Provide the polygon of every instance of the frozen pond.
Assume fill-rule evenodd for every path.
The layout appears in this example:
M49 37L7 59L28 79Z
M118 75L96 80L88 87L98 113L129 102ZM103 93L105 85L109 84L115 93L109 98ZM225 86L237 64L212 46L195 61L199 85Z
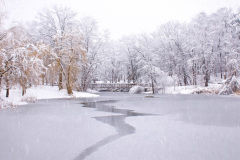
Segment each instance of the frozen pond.
M142 116L146 116L151 114L148 114L138 113L131 110L125 109L120 109L113 107L115 106L108 105L106 104L116 102L118 101L110 100L108 101L86 102L82 103L84 105L83 107L91 108L95 108L97 111L101 111L113 113L118 113L121 115L111 115L98 117L94 117L95 119L99 121L107 124L115 128L117 132L116 134L109 136L84 150L76 159L82 160L83 159L89 155L94 152L99 148L122 137L127 135L135 133L135 128L132 126L124 122L127 117Z
M79 160L83 159L90 160L109 160L113 159L136 160L180 159L187 160L203 160L201 159L223 160L227 159L236 160L240 159L240 99L235 97L196 95L157 95L153 97L147 97L144 95L134 95L123 93L101 93L101 96L97 98L75 99L42 100L36 103L20 107L14 110L0 110L0 159L9 160L50 160L54 159L63 160Z

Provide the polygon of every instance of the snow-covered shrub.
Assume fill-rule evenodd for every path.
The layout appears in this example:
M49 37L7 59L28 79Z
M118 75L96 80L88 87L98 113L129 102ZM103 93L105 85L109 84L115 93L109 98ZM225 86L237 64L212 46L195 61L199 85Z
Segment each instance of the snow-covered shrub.
M224 85L222 89L220 90L219 95L227 95L235 93L240 91L240 87L238 82L235 76L234 76L232 77L231 77L226 80Z
M16 107L16 104L15 106L13 102L6 101L4 100L0 100L0 109L8 108L12 108Z
M37 98L32 96L28 97L25 97L21 99L22 102L33 103L35 103L37 100Z
M139 94L143 92L144 92L144 88L141 86L136 86L138 85L134 86L130 89L129 93L135 94Z
M230 86L224 86L219 93L219 95L226 95L233 94L232 90L228 87Z
M230 80L230 84L229 85L233 92L237 92L240 91L240 87L238 82L235 76L233 76L231 82Z
M215 94L215 90L212 88L198 88L194 90L193 91L191 94Z
M100 93L98 91L94 90L88 88L87 91L89 93Z

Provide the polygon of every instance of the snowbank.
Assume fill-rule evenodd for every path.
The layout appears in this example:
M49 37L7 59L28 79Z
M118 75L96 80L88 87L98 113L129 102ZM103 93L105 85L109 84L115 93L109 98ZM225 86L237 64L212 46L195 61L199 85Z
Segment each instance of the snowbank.
M36 99L45 99L62 98L68 98L77 97L75 98L84 97L96 97L99 95L91 94L92 93L79 92L73 91L73 95L71 96L68 95L66 90L64 89L59 91L58 87L57 86L51 87L53 86L40 86L36 87L28 88L26 96L33 96L38 98Z
M138 85L134 86L130 89L129 93L136 94L138 94L144 92L144 88L140 86L136 86Z
M209 84L209 86L207 87L196 86L194 85L188 86L184 86L166 87L165 92L167 94L203 94L201 93L208 94L217 94L220 90L222 86L222 84Z
M174 86L169 86L165 88L165 93L168 94L215 94L224 95L235 94L239 94L240 90L240 85L239 87L238 79L234 76L229 78L223 82L219 83L220 79L216 82L215 80L214 83L209 83L209 86L207 87L191 85L189 86L178 86L172 87Z
M77 98L84 97L82 98L89 97L98 97L99 95L88 93L83 92L79 92L73 91L73 95L68 95L66 90L64 89L59 91L57 86L39 86L35 87L32 87L28 89L26 95L22 96L22 92L20 88L11 89L9 98L6 98L5 95L5 90L2 90L1 93L1 99L0 104L1 102L0 108L4 108L13 106L14 107L18 105L21 105L29 103L34 102L38 99L46 99L65 98L73 98L71 97Z
M92 94L98 93L100 92L95 90L89 89L87 89L88 94L89 93L94 93Z

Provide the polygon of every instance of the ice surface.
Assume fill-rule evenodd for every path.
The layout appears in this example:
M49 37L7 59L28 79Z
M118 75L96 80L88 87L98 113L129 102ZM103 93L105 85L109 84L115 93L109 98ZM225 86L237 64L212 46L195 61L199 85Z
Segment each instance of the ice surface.
M76 159L83 151L92 146L100 146L90 154L80 159L93 160L157 160L161 159L172 160L224 160L228 159L235 160L240 160L240 99L235 97L204 95L154 95L153 98L146 98L144 94L139 95L122 93L100 93L101 97L81 99L47 100L42 100L34 104L22 106L14 110L0 110L0 159L8 160L27 159L42 159L46 160L54 159L63 160ZM116 119L112 118L113 124L107 123L109 115L115 115L121 117L119 112L109 113L115 109L129 109L139 113L146 113L155 115L125 117L125 124L135 131L134 133L111 139L111 138L119 132L113 126ZM114 109L108 107L105 111L97 111L93 108L85 108L79 103L85 101L90 102L105 101L107 100L116 100L106 105L111 106L115 106ZM101 142L108 137L110 137L108 142L102 145Z
M114 141L122 137L135 133L135 128L125 122L126 117L147 116L150 114L145 114L133 112L132 110L115 108L114 106L109 105L109 103L112 103L116 101L109 101L105 101L89 102L85 102L83 107L91 108L95 108L99 111L101 111L121 114L119 115L110 115L97 117L93 117L97 120L103 123L105 123L113 127L114 127L117 132L117 133L112 135L105 138L93 145L87 148L76 157L75 160L80 160L84 159L88 156L95 152L100 148L105 145Z
M225 159L238 160L240 157L240 115L240 99L233 97L216 96L196 95L165 95L163 96L155 96L155 98L136 97L123 97L114 105L120 108L130 108L138 112L158 114L160 116L131 117L126 120L127 123L136 128L136 133L122 138L109 144L109 145L104 146L86 159L91 160L100 159L109 160L113 157L117 160L147 160L145 159L156 160L162 159L173 160L179 159L186 160L201 160L205 159L216 160L227 160Z
M105 137L117 133L111 127L92 118L91 117L108 115L106 113L100 112L96 112L92 109L85 109L80 106L82 106L79 101L72 99L73 100L67 99L61 100L40 100L35 104L31 104L24 106L20 106L16 109L0 110L0 159L3 160L68 160L73 159L83 150L88 146L91 146Z

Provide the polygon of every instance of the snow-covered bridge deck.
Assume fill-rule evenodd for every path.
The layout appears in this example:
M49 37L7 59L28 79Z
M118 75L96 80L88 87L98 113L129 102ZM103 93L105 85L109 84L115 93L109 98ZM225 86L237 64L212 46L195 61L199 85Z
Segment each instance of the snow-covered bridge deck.
M90 88L93 89L101 91L129 91L130 89L131 88L136 85L143 86L141 87L147 88L151 87L151 84L143 83L92 83L91 85L90 83Z

